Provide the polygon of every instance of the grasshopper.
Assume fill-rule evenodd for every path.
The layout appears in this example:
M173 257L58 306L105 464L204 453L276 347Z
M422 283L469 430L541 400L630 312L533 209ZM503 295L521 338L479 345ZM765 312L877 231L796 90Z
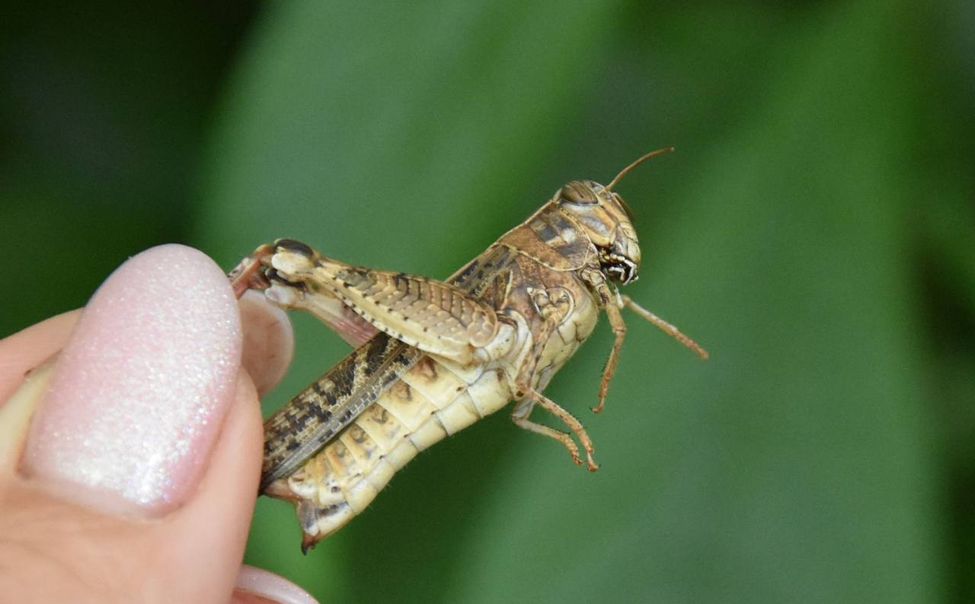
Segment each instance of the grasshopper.
M629 308L706 359L709 354L680 331L616 290L637 280L642 255L628 206L613 189L627 173L648 159L673 149L653 151L628 165L606 187L590 180L569 182L526 221L512 229L446 281L352 266L325 256L302 243L287 238L260 247L229 274L238 297L248 289L262 290L269 300L284 308L311 312L357 349L266 421L261 493L294 502L303 532L302 550L307 550L361 513L399 470L419 452L515 401L511 417L517 426L560 442L578 465L598 470L592 441L578 418L541 393L555 374L593 332L601 310L607 314L615 339L602 375L595 413L602 411L627 330L620 310ZM552 414L569 429L563 432L530 419L536 406ZM582 446L583 458L572 434Z

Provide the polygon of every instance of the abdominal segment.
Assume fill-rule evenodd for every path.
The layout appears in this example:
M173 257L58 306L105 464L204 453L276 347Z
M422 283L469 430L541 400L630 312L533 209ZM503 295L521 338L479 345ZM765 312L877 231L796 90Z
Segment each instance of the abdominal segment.
M473 373L458 370L447 362L426 356L405 373L351 424L290 477L276 481L268 490L271 495L294 500L305 536L303 546L305 550L337 530L366 508L397 472L419 452L503 407L512 398L504 373L497 369L485 368Z

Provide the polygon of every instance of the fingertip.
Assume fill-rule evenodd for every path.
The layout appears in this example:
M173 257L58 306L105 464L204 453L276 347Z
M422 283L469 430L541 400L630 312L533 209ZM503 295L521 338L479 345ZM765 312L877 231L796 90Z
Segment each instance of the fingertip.
M316 599L295 584L280 576L262 569L244 565L238 575L232 600L232 604L263 604L267 603L288 604L318 604Z
M38 323L0 340L0 406L23 380L27 372L39 365L63 348L67 342L81 314L80 309L60 314Z
M83 501L111 513L129 511L158 516L178 507L195 490L226 413L232 403L242 347L240 320L234 295L221 269L201 251L179 245L163 245L144 251L125 262L104 281L87 305L58 359L56 371L34 417L20 469L27 476L50 485L72 501Z
M0 407L0 478L5 479L15 473L16 469L32 417L40 400L49 386L54 370L55 363L53 359L27 373L20 386Z
M263 396L277 385L285 375L292 359L294 344L293 330L289 319L284 311L268 302L260 292L248 291L239 299L239 304L243 334L243 351L241 363L252 379L259 395Z

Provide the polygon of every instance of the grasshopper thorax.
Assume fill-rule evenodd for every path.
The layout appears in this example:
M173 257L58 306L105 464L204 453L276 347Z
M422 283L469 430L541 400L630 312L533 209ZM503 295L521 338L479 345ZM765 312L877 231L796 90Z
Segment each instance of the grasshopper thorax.
M571 181L563 187L556 196L556 202L560 210L570 217L597 250L600 269L613 281L624 285L637 280L641 259L641 253L637 236L628 207L620 196L606 187L593 181Z

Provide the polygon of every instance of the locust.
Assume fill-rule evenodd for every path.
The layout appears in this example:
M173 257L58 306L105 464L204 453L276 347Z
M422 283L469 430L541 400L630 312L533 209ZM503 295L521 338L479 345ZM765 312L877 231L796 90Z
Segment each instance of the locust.
M706 359L709 353L673 326L620 293L617 287L637 281L642 254L628 205L613 189L632 170L646 160L673 150L669 148L648 153L627 166L606 186L585 179L562 186L547 203L445 281L414 275L353 266L326 256L303 243L285 238L259 247L229 274L237 296L256 289L278 307L310 312L357 349L267 419L260 493L294 503L303 535L302 552L339 530L366 508L399 470L421 451L514 402L511 417L516 426L562 443L575 463L596 472L595 447L583 424L569 411L542 393L551 380L593 332L601 312L606 314L615 337L600 382L595 413L602 412L627 331L621 310L628 308ZM531 418L536 408L552 414L567 430L558 430Z

